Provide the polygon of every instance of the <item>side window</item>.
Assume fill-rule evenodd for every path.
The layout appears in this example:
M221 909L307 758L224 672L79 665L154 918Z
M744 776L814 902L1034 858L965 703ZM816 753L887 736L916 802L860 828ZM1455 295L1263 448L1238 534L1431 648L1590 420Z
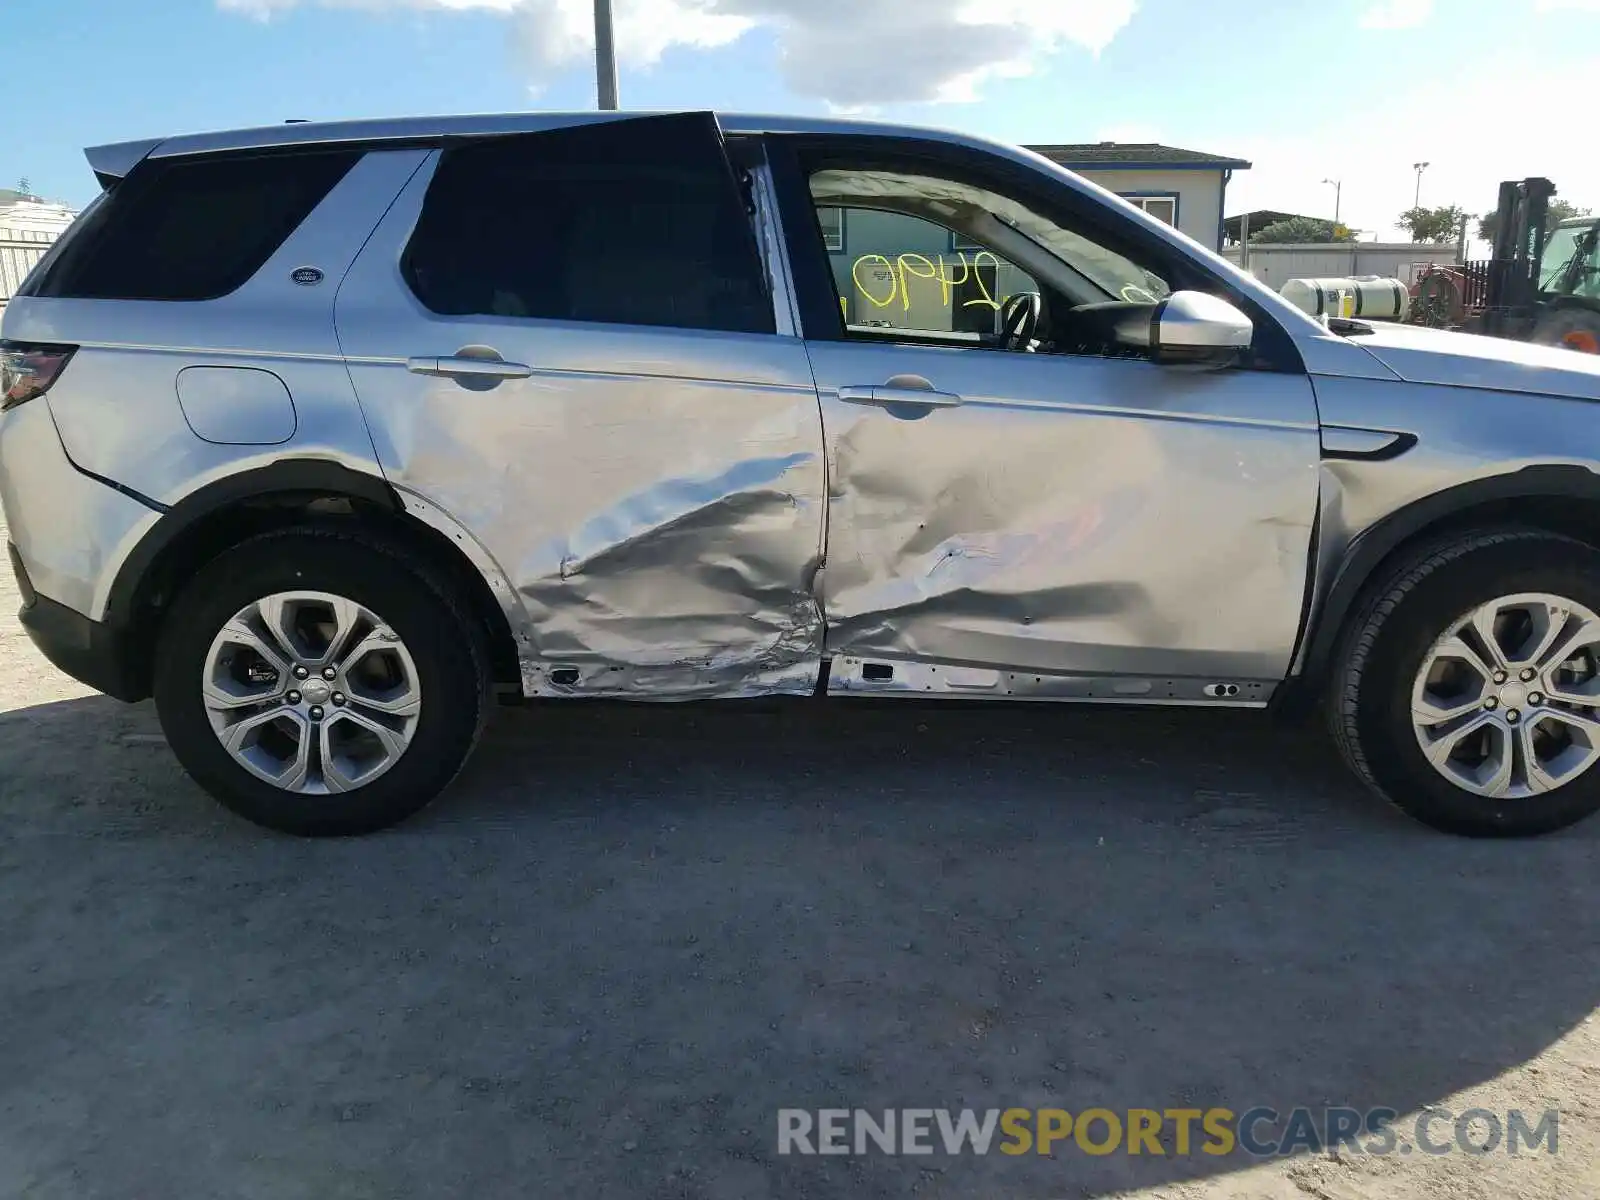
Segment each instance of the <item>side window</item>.
M1090 233L1073 217L1003 192L980 179L936 174L926 163L862 166L832 162L808 172L810 198L825 236L827 211L843 211L849 247L826 252L846 338L910 341L1031 352L1120 355L1129 351L1113 337L1116 320L1125 318L1129 307L1151 307L1173 291L1166 279ZM1031 294L1032 316L1010 301Z
M403 271L418 300L435 313L772 333L773 311L757 247L738 186L708 116L692 114L681 117L639 118L472 143L444 150L405 256Z
M1003 302L1018 293L1039 291L1033 277L983 244L942 224L906 213L853 207L842 210L851 232L848 249L828 247L833 277L846 324L861 329L898 329L932 333L978 335L996 332Z
M360 152L341 151L223 156L147 161L120 182L68 233L55 259L24 289L30 294L48 297L202 302L229 294L250 279L359 160Z

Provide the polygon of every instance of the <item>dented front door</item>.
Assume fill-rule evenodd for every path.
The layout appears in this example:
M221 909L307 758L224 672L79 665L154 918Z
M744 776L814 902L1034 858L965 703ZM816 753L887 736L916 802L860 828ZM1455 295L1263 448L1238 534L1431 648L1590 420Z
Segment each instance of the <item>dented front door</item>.
M1140 361L866 342L813 341L830 461L830 521L822 591L834 664L829 686L838 691L905 691L1120 700L1264 701L1287 672L1302 612L1317 494L1318 426L1311 386L1305 375L1236 370L1197 373Z
M753 238L734 247L713 230L747 224L743 197L710 113L620 120L506 138L485 147L436 153L401 194L342 287L337 310L339 332L385 474L418 514L470 544L520 634L524 690L530 694L672 699L810 692L820 669L823 624L811 589L820 554L825 489L818 402L803 342L773 332L770 294L764 323L751 315L748 271L760 271ZM691 194L717 208L715 226L681 214L657 218L645 198ZM543 171L554 188L591 188L592 204L549 201L530 187ZM486 209L478 197L498 189L497 207ZM486 177L462 179L468 163Z

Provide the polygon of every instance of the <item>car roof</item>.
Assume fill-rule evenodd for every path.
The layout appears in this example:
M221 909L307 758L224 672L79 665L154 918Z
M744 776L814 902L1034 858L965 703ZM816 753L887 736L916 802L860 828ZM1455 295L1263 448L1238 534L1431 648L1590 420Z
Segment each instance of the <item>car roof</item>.
M288 122L276 125L113 143L86 149L86 157L103 184L124 176L145 157L171 157L220 152L312 145L410 143L458 137L489 136L532 132L665 113L590 111L538 112L394 118L329 122ZM914 137L1015 153L1017 148L949 130L844 118L718 113L718 121L727 133L836 133L870 136Z
M587 111L571 112L537 112L397 118L332 122L288 122L278 125L116 143L87 149L86 156L103 186L109 186L147 158L301 146L359 144L373 149L386 143L420 145L455 137L480 137L540 131L635 117L669 115L661 112ZM1040 170L1082 194L1113 203L1123 203L1114 194L1031 149L946 129L839 117L717 113L725 132L736 134L831 134L924 139L982 151ZM1322 332L1318 324L1272 291L1232 265L1221 263L1261 305L1302 334ZM1188 256L1198 249L1176 230L1138 210L1129 209L1130 218L1143 223L1152 234Z

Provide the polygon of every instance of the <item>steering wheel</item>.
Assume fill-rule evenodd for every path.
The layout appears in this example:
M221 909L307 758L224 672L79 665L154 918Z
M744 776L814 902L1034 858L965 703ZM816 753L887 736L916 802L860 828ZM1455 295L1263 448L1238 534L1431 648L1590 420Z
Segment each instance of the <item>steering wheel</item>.
M1023 292L1014 295L1007 299L1001 310L1001 345L1008 350L1023 350L1028 348L1034 339L1041 319L1042 303L1040 294L1035 292Z

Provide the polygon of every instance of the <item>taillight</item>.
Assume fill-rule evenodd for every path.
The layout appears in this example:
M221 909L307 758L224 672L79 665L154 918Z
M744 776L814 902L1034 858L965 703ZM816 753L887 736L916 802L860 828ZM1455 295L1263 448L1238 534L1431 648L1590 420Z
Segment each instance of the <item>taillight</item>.
M77 346L22 343L0 340L0 413L46 393L58 377L76 350Z

